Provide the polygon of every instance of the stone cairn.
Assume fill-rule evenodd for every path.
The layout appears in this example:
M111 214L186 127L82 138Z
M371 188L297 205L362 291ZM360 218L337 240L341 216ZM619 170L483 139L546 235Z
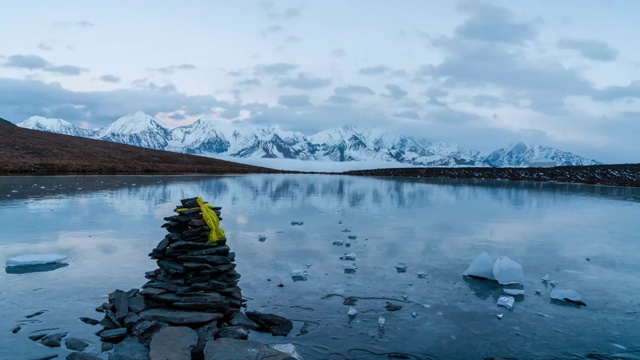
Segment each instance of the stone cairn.
M243 313L239 310L245 306L238 282L241 275L235 271L235 255L226 244L226 239L221 228L211 229L208 225L199 202L215 213L214 228L219 218L221 209L202 202L200 198L181 199L181 205L176 208L176 214L163 219L168 222L161 226L169 232L151 252L149 256L156 260L159 268L144 275L148 280L141 290L135 289L128 291L117 290L109 295L109 302L95 309L106 314L100 324L104 328L97 333L102 341L103 351L111 350L116 342L116 349L109 359L145 358L149 354L154 360L154 347L157 355L168 351L172 353L179 352L181 348L185 359L196 358L204 358L205 345L210 339L213 347L213 339L247 339L249 330L265 331L277 335L286 336L293 326L290 321L275 315L252 312Z

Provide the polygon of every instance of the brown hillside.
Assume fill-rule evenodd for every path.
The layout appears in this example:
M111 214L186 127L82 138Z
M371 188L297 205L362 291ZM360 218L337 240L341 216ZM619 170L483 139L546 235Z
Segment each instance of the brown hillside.
M20 128L16 126L0 126L0 175L41 174L183 174L204 173L209 174L274 173L279 171L270 169L246 165L204 157L149 149L132 146Z

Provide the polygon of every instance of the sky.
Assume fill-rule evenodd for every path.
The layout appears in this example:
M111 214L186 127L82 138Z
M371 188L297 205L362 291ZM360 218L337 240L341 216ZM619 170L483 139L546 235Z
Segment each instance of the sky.
M205 115L242 125L281 127L308 135L325 129L347 125L388 128L433 141L451 142L482 151L493 150L517 141L547 145L608 163L640 162L640 48L636 44L640 31L636 18L640 11L640 0L566 0L487 1L378 0L326 0L322 1L256 0L110 1L108 7L81 0L59 0L53 8L38 0L4 0L0 14L0 116L16 123L34 115L63 119L83 128L100 128L126 114L141 110L172 126L186 125Z

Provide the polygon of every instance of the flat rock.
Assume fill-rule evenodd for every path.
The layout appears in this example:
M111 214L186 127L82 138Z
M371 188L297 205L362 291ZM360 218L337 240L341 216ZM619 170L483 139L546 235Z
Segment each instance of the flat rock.
M223 328L218 331L215 337L218 338L225 338L236 339L247 340L249 335L249 331L240 326L228 326Z
M85 323L91 325L95 325L99 324L99 322L98 320L86 317L80 317L80 320Z
M141 320L139 316L136 314L132 312L131 312L127 314L127 316L123 319L123 323L124 327L129 328L130 328L140 321Z
M292 329L293 325L291 321L283 317L277 315L271 314L264 314L257 312L246 312L246 316L260 326L260 331L268 332L275 336L287 336Z
M47 335L40 340L41 343L46 346L51 347L60 347L62 338L63 338L69 333L65 332L63 333L59 333L51 334Z
M53 359L58 358L58 355L56 354L52 355L49 355L41 357L29 359L32 360L49 360Z
M116 290L114 294L114 306L116 310L115 315L116 319L120 320L127 316L129 309L129 298L128 294L121 290Z
M273 360L290 360L295 359L288 355L259 342L247 340L242 340L223 338L212 341L208 341L204 350L204 360L219 360L223 359L246 360L266 359Z
M254 330L259 330L260 328L261 327L243 313L240 312L233 316L229 322L230 325L235 326L241 326L247 329Z
M170 326L162 329L155 334L152 339L150 345L150 360L191 360L191 350L197 345L198 337L196 331L184 326L176 327Z
M74 352L68 355L67 354L66 360L102 360L101 358L94 355L84 353L80 352Z
M120 341L126 337L127 333L127 329L125 328L116 328L118 329L106 330L101 332L100 335L101 341L106 342L114 342L116 343Z
M129 299L129 310L137 314L145 310L146 309L146 305L144 297L139 295L135 295Z
M193 359L202 359L204 356L204 348L207 342L214 340L214 334L216 334L218 330L217 323L214 322L203 326L195 330L197 334L198 338L196 347L192 351L192 355Z
M135 325L131 330L131 334L144 340L151 338L151 336L161 329L163 327L167 325L161 322L149 321L145 320Z
M189 311L167 309L165 308L156 308L144 311L139 314L142 319L147 320L165 322L174 325L199 324L221 319L223 315L219 313L213 313Z
M88 343L79 339L73 338L69 338L65 340L65 345L67 349L80 352L85 350L89 345Z
M149 360L149 349L139 342L131 338L127 338L115 346L115 350L109 355L108 360Z
M178 260L182 262L192 262L205 263L213 265L223 265L231 263L227 256L209 255L202 255L198 256L190 255L182 255L178 256Z

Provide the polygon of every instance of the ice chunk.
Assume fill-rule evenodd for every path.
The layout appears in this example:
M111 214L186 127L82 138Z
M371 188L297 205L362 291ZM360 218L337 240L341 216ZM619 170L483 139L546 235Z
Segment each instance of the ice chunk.
M347 313L350 316L355 316L357 314L357 310L355 308L351 307L350 307Z
M264 242L265 241L267 237L264 235L258 235L258 239L260 242Z
M494 262L491 258L487 252L483 252L475 258L471 263L467 269L463 274L465 276L469 276L478 277L491 280L495 280L494 273L493 275Z
M384 326L385 322L386 321L384 317L380 316L378 319L378 325L380 326Z
M334 242L333 240L333 245L338 246L342 246L344 243L344 241L342 240L335 240Z
M348 239L353 240L354 240L358 237L355 235L348 235Z
M550 278L548 274L547 274L543 276L542 279L543 282L546 282L550 281Z
M408 265L407 264L403 262L400 262L396 265L396 269L398 273L405 273L408 267Z
M356 264L354 263L348 263L343 266L344 270L356 270L357 268Z
M298 269L294 269L291 274L293 280L296 281L306 281L307 279L307 271Z
M354 261L356 260L356 254L354 253L346 253L339 259L343 260L347 260Z
M497 314L496 316L500 321L504 316L504 314Z
M521 265L506 256L501 256L495 263L493 267L493 274L495 278L501 285L514 284L521 284L524 280L524 275L523 270Z
M293 344L289 343L285 344L273 344L268 346L272 348L283 353L296 360L303 360L302 356L298 353L296 348Z
M346 228L341 231L342 232L348 232L346 233L351 232L351 229L347 228Z
M514 304L515 300L512 296L507 296L503 295L499 297L497 303L498 306L502 306L508 309L512 309Z
M429 275L425 272L420 271L420 272L417 273L417 277L420 279L423 279L427 277Z
M301 221L292 221L291 224L293 226L302 226L303 224L303 222Z
M345 242L345 247L351 247L351 242Z
M30 254L13 257L6 260L5 265L6 267L25 266L29 266L49 264L62 263L66 261L68 257L67 255L51 253L52 254Z
M412 312L411 316L415 319L416 317L417 319L418 315L416 312Z
M572 289L553 289L550 294L551 299L569 302L577 305L586 306L584 302L581 301L581 295L576 291Z
M507 288L503 289L503 291L505 294L513 296L524 296L525 294L525 290L523 289L508 289Z

